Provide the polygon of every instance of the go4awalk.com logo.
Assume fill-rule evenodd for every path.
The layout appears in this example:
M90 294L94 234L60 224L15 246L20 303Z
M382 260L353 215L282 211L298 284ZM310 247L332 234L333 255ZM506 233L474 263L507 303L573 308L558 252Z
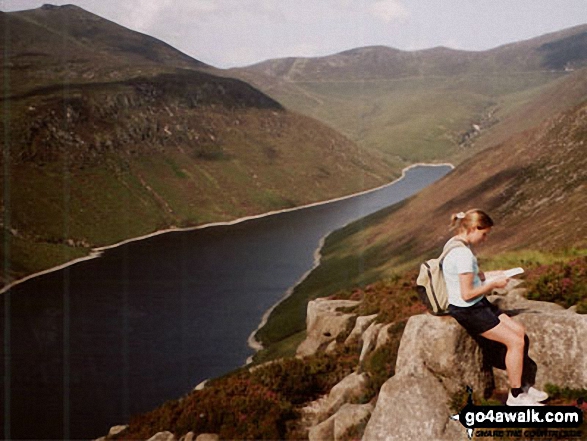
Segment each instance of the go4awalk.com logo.
M583 410L574 406L475 406L472 401L472 390L468 388L469 398L467 405L457 414L450 418L459 421L466 429L470 440L474 434L479 437L487 436L494 437L519 437L561 439L582 438L582 431L577 429L583 422Z

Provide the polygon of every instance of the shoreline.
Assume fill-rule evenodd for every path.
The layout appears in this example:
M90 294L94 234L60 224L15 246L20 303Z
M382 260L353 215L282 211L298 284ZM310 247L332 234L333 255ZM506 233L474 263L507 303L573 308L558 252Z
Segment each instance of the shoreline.
M228 221L213 222L206 224L182 228L176 227L172 227L144 235L124 240L114 244L101 247L93 248L87 256L81 257L54 267L31 274L16 280L5 286L0 289L0 295L4 294L14 287L34 278L70 267L79 263L100 257L106 251L117 248L126 244L173 232L183 232L192 231L219 226L228 226L237 224L248 221L282 213L290 212L303 209L335 202L372 192L386 187L395 183L404 178L407 171L418 166L447 166L454 169L454 165L447 163L416 163L404 168L400 177L389 183L370 189L328 200L302 205L297 207L281 209L254 215L247 216ZM270 309L272 309L284 299L282 299ZM303 280L300 280L292 289L299 284ZM259 328L253 332L253 334L257 332Z
M265 348L256 338L257 333L267 322L271 314L279 304L291 296L296 288L320 265L322 256L322 251L326 238L333 232L329 232L320 239L318 246L314 252L314 262L312 267L302 275L298 281L285 292L284 296L269 309L264 314L259 325L249 336L247 340L248 346L256 352ZM400 177L389 183L376 188L333 200L323 202L328 203L364 194L381 189L394 184L405 178L406 172L413 168L420 166L447 166L454 170L454 165L449 163L429 164L431 163L416 163L403 169ZM244 365L245 366L251 363L255 354L247 358Z

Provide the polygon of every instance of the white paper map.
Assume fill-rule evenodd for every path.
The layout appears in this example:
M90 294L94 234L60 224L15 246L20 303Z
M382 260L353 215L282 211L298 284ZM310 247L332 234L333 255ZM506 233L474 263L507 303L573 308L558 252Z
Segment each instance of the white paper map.
M495 271L487 272L486 275L486 281L502 278L510 278L520 274L524 273L524 269L520 267L515 267L517 268L514 268L502 271Z
M503 274L505 277L511 277L524 273L524 269L520 267L517 267L504 271Z

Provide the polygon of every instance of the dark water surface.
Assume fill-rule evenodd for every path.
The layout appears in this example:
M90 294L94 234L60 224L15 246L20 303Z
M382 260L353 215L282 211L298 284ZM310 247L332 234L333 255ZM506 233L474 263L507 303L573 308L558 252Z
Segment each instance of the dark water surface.
M71 439L94 438L105 435L111 426L127 422L131 414L147 411L170 399L184 395L204 379L221 375L243 364L252 351L247 344L247 338L258 326L264 313L277 302L313 265L314 254L322 237L346 224L404 199L446 174L450 167L418 166L407 171L404 179L374 192L330 203L245 221L238 224L163 234L108 250L99 258L78 263L64 269L34 278L12 288L0 301L3 339L2 350L2 437L17 439Z

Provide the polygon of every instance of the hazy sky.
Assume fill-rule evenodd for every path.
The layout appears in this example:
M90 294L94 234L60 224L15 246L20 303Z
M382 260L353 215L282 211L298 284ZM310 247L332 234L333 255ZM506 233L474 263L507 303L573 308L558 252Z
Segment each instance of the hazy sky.
M587 23L587 0L276 0L55 0L51 1L23 0L0 0L0 10L7 11L36 8L47 2L54 4L74 4L129 28L157 37L195 58L211 65L223 68L246 65L272 58L292 56L317 56L333 54L344 50L371 45L383 45L405 50L423 49L441 45L457 49L484 50L577 25Z

